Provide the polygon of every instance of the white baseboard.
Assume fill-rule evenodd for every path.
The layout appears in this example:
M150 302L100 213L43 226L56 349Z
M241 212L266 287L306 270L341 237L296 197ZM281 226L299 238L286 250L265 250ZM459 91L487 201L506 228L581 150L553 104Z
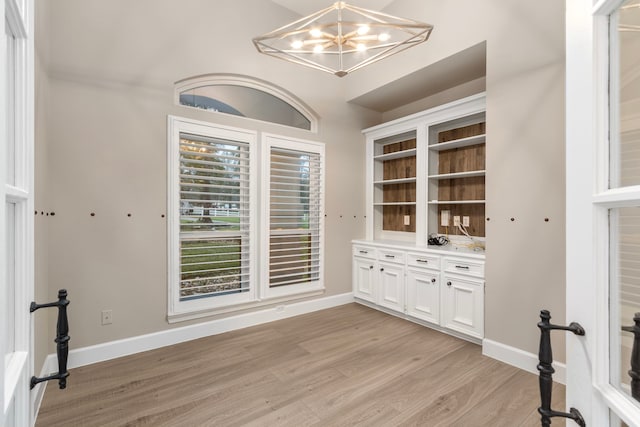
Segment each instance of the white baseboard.
M539 360L537 355L526 351L494 341L485 338L482 345L483 349L483 355L490 357L537 375L539 374L537 367ZM555 361L553 364L555 371L553 378L554 381L562 384L566 384L566 365Z
M31 405L33 416L33 426L35 424L48 382L44 381L36 385L33 390L31 396ZM46 357L38 377L45 377L53 374L58 371L57 361L57 357L55 354L51 354Z
M353 293L347 293L290 304L280 304L276 307L182 327L81 348L73 349L69 352L68 368L71 369L163 347L222 333L257 325L334 307L354 302ZM56 362L55 355L50 355Z

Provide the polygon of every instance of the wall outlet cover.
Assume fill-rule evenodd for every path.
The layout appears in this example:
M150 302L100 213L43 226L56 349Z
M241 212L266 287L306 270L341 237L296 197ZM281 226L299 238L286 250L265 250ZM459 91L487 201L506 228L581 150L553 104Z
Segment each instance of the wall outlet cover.
M459 226L460 224L460 217L461 216L457 215L453 217L453 225L455 226Z
M440 225L445 227L449 226L450 211L446 210L442 210L440 213L441 220L441 224Z

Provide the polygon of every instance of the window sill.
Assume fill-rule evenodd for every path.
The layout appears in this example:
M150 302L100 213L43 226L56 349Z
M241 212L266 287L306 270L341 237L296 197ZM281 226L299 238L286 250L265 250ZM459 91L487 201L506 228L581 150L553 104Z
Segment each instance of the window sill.
M325 288L320 288L300 293L280 297L264 298L247 303L242 303L230 306L215 308L210 308L202 310L177 313L169 313L167 316L168 323L171 324L208 317L218 316L224 314L239 312L286 302L290 302L321 295L325 293Z

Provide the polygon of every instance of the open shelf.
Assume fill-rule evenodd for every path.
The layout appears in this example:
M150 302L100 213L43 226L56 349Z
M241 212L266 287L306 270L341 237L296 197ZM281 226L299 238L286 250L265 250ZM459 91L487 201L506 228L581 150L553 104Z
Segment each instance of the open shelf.
M415 177L410 177L412 178L408 178L390 179L386 180L374 181L374 184L379 185L390 185L408 183L413 183L417 182Z
M417 202L381 202L377 203L372 204L375 206L415 206Z
M428 201L428 204L433 205L447 205L466 204L483 204L487 201L483 200L457 200L449 201L435 200L431 200L433 201Z
M378 161L384 161L396 159L409 157L416 156L417 148L399 151L374 156L374 159Z
M479 170L477 171L471 171L452 173L433 175L428 176L429 179L448 179L467 178L472 177L485 176L487 170Z
M429 145L429 149L435 151L440 151L464 147L481 144L485 144L485 134L478 135L435 144Z

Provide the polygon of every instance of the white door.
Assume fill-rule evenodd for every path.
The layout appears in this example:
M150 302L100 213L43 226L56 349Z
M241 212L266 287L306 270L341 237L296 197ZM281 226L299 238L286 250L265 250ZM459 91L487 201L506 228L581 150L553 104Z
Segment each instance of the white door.
M378 267L379 271L378 275L377 290L379 292L378 299L378 304L384 307L400 312L404 312L404 266L397 265L383 262L379 262Z
M375 262L364 258L354 257L353 260L354 264L353 269L354 267L353 274L354 274L353 281L355 287L354 292L355 297L375 303L376 298L374 285L375 275Z
M407 271L406 285L407 293L407 314L419 319L427 321L437 325L440 323L440 295L439 272L425 269L415 268L409 268Z
M0 193L3 200L0 204L0 295L0 353L3 357L3 367L0 371L0 426L28 426L32 424L29 389L29 379L33 364L32 355L31 323L29 309L29 304L33 297L33 69L33 0L3 0L2 12L4 25L3 37L0 48Z
M633 325L634 313L640 313L640 0L567 0L566 98L567 124L566 177L567 270L566 321L580 323L586 332L584 337L567 334L567 408L574 407L581 412L588 426L640 426L640 403L631 396L630 381L632 333L621 331L621 327Z
M442 321L441 325L446 328L460 332L464 334L482 338L484 334L484 321L483 317L484 297L484 285L482 280L466 278L449 275L443 275L442 281L444 286L441 289Z

